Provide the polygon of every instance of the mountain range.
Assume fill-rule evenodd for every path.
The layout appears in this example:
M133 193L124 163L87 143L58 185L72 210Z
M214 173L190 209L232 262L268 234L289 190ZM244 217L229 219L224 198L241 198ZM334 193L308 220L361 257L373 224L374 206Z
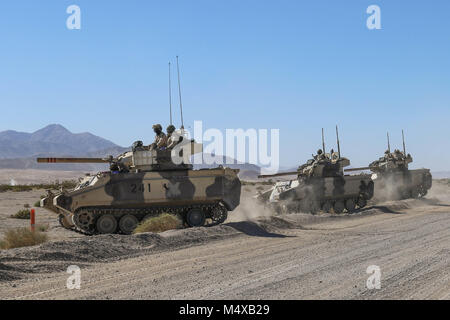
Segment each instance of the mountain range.
M19 132L11 130L0 132L0 168L17 169L33 169L87 171L107 170L108 166L100 164L39 164L35 161L37 157L106 157L110 155L116 156L130 149L125 148L105 139L87 132L83 133L73 133L61 125L57 124L52 124L32 133ZM240 163L233 159L223 157L224 166L230 167L234 169L241 169L240 176L247 179L256 179L261 170L257 165L246 163ZM194 165L194 169L218 167L216 164L209 165L202 164L198 165Z
M108 140L99 137L87 132L83 133L72 133L61 125L56 124L52 124L32 133L19 132L11 130L0 132L0 159L7 159L35 157L45 155L49 156L56 155L63 155L80 156L95 152L102 150L107 150L120 149L121 147Z
M39 164L35 161L37 157L106 157L110 155L116 156L130 149L122 147L108 140L87 132L81 133L73 133L61 125L57 124L52 124L32 133L21 132L10 130L0 132L0 169L36 169L57 170L80 171L88 171L92 172L102 170L107 170L109 166L100 164ZM247 163L240 163L233 159L223 157L223 162L225 166L241 170L239 174L241 178L251 180L256 179L261 170L259 166ZM432 172L434 179L450 178L450 171L441 172ZM218 167L216 164L209 165L203 164L198 165L194 165L194 169ZM280 172L292 171L296 171L297 167L289 168L280 168Z

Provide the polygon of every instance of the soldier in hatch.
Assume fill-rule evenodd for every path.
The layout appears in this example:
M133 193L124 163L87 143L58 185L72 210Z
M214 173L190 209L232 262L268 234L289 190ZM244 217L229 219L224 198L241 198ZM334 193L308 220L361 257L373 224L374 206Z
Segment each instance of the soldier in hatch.
M318 162L325 159L326 158L321 149L318 149L317 154L318 155L314 156L314 160L317 162Z
M179 133L175 131L175 126L171 125L169 125L166 130L167 130L167 149L171 149L175 147L183 138L182 137Z
M160 124L156 124L152 126L152 127L156 135L155 138L154 142L150 145L150 150L158 150L163 149L166 147L167 143L167 138L165 134L162 130L162 126Z
M397 149L394 152L394 159L398 161L402 161L404 157L401 151Z

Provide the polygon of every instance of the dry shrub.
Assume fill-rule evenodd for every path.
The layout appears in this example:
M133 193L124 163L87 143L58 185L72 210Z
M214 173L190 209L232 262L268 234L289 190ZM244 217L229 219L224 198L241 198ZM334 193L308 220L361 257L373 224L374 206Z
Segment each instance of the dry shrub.
M7 185L0 185L0 192L4 192L9 191L18 192L29 191L33 190L33 188L32 186L24 185L17 185L13 186Z
M16 213L10 216L11 218L22 219L30 219L30 211L26 209L21 209L23 210L20 210Z
M153 217L147 219L143 221L138 225L134 231L135 234L139 233L148 232L152 232L157 233L165 231L179 228L181 225L181 220L175 215L169 214L164 212L163 214Z
M78 181L72 180L61 181L56 181L53 183L32 184L28 185L14 185L14 186L3 184L0 185L0 192L8 192L6 191L18 192L31 191L34 189L44 189L59 190L60 188L67 189L72 189L76 187Z
M5 233L4 239L0 242L0 249L9 249L21 247L31 246L43 243L47 241L48 239L47 235L39 231L32 232L29 228L19 228L15 229L9 230Z

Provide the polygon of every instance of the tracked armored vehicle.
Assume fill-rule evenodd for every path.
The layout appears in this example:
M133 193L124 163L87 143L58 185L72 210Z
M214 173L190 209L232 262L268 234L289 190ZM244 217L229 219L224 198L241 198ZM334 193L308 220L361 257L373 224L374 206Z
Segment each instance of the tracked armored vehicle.
M375 196L381 200L392 200L424 197L432 186L432 176L429 169L421 169L411 170L407 167L413 160L410 154L407 154L405 144L403 131L402 130L403 146L403 152L397 149L391 152L390 147L389 134L387 135L388 141L388 148L385 152L384 156L373 162L367 167L350 169L346 171L356 171L369 170L373 172L373 176L375 183Z
M350 165L350 161L346 158L340 156L339 137L338 140L338 152L332 152L325 154L320 149L317 155L301 166L294 172L289 172L272 175L262 175L258 177L262 178L291 175L297 174L297 180L284 181L276 183L272 189L259 195L258 198L275 209L278 213L299 212L306 212L315 213L319 211L328 212L341 213L345 211L352 212L358 208L362 208L366 206L368 200L373 197L374 189L374 184L370 175L366 174L350 175L344 175L344 168ZM325 145L323 141L323 150L325 150ZM336 132L338 137L337 127Z
M203 226L207 220L213 223L221 223L225 221L228 212L236 208L240 202L241 183L237 175L238 171L219 166L218 168L194 170L188 155L196 153L201 145L189 140L189 144L178 146L172 150L151 150L140 142L134 144L131 151L123 154L116 158L111 157L106 159L92 158L38 158L39 163L110 163L110 171L100 172L92 176L83 177L74 190L60 192L56 194L49 193L47 198L42 199L41 205L57 213L61 223L64 227L81 231L88 234L131 233L140 221L164 212L182 216L185 226L194 227Z

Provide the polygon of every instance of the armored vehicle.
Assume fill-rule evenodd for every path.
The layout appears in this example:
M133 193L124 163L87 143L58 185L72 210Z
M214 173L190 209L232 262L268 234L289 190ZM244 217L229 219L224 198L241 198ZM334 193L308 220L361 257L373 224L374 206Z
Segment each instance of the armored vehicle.
M355 209L365 207L368 200L373 197L374 185L370 175L365 174L351 175L344 175L344 168L350 165L349 159L341 157L337 127L336 128L338 146L338 152L323 153L322 150L325 150L325 144L323 140L323 149L318 151L317 155L299 167L297 171L283 173L272 175L262 175L258 177L263 178L297 174L297 179L293 180L276 183L272 189L259 195L259 199L264 201L271 206L278 212L306 212L315 213L321 210L327 212L341 213L345 210L352 213Z
M403 152L397 149L391 152L390 148L389 133L387 134L388 144L388 148L385 152L384 156L373 162L367 167L350 169L346 171L354 171L371 170L373 173L373 178L375 182L375 196L381 200L387 200L402 199L424 197L432 185L432 176L429 169L423 169L411 170L407 167L413 160L410 154L406 153L404 134L402 129L403 148Z
M189 162L189 155L199 152L200 144L188 140L186 143L178 145L173 149L157 150L145 146L139 141L133 144L132 150L114 158L38 158L37 161L43 163L109 163L111 170L84 177L72 191L62 191L56 194L51 193L41 201L41 205L59 214L60 222L64 227L81 231L88 234L131 233L139 222L149 217L165 212L181 216L186 226L195 227L204 225L207 219L213 223L222 223L227 217L227 212L236 208L240 202L241 183L237 175L238 171L220 166L214 169L193 170L193 166Z
M80 179L79 183L74 190L60 192L56 194L49 192L48 197L41 200L41 205L59 214L60 223L65 227L78 230L88 234L100 233L104 234L120 232L126 234L131 233L139 222L164 212L181 216L185 226L195 227L203 226L208 219L213 223L221 223L226 220L228 212L233 210L240 204L241 183L237 175L240 171L220 166L213 169L194 170L190 160L191 156L202 151L202 145L190 139L184 130L179 68L177 55L178 86L181 122L181 130L176 130L172 123L172 108L170 66L169 62L169 98L170 124L167 130L167 137L162 131L160 123L153 126L156 135L154 144L145 147L141 141L136 141L129 152L124 153L115 158L111 156L107 159L97 158L38 158L37 161L43 163L110 163L110 170Z

